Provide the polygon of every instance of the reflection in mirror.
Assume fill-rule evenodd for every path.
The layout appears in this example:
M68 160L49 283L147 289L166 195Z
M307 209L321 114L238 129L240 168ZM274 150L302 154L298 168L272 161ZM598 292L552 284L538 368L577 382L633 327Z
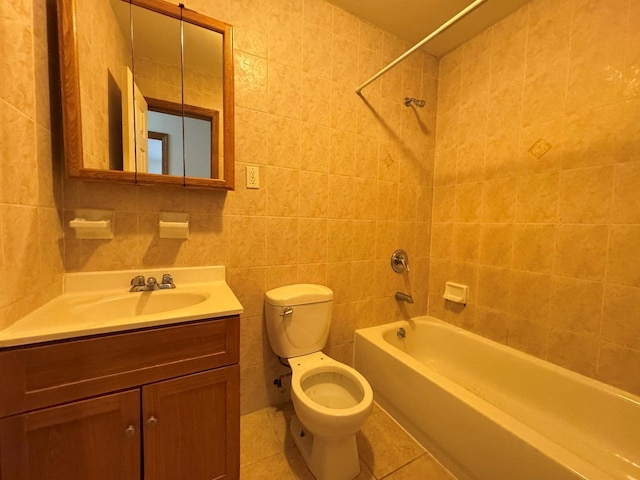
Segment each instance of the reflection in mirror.
M148 133L148 163L149 173L160 174L169 174L169 135L165 133L154 132L150 130Z
M121 1L106 2L93 0L76 2L78 63L80 72L79 79L80 101L81 108L84 167L94 169L123 169L123 139L122 135L123 97L127 90L127 72L131 72L131 36L122 33L120 18L129 14L129 5Z
M63 88L63 112L67 174L73 178L144 183L157 183L233 189L233 65L230 26L188 9L159 0L58 0ZM152 119L159 111L151 103L158 101L181 108L163 114L180 118L180 135L159 129ZM166 134L164 145L166 155L151 159L157 132Z
M185 105L151 98L145 98L148 108L147 118L148 122L148 132L154 131L167 134L171 143L168 155L169 168L168 175L185 175L189 177L212 178L218 177L219 159L217 140L218 136L219 124L217 111L189 105ZM185 139L183 143L183 133Z
M221 160L220 153L224 151L223 139L219 134L219 112L223 110L223 35L214 31L176 19L133 4L131 8L131 22L133 34L133 62L135 80L129 91L129 96L133 95L134 112L133 125L127 126L129 132L134 132L136 172L153 173L148 170L147 147L149 130L164 131L170 135L171 145L169 152L169 175L203 178L219 178ZM163 127L158 126L158 121L165 122ZM157 32L166 32L159 36ZM184 102L185 110L181 108Z
M184 23L184 104L197 106L204 112L215 112L215 121L212 130L212 136L209 143L212 147L212 159L210 171L216 179L220 170L221 160L220 155L224 150L224 137L219 133L224 127L224 120L219 120L218 112L223 111L223 58L220 54L223 50L223 38L220 33L210 30L204 29L189 23ZM187 153L185 159L186 163L187 175L191 172L199 176L198 171L203 172L202 162L197 158L193 158ZM185 144L189 145L199 141L191 129L185 129ZM209 52L216 52L216 55L203 55L202 51ZM218 122L222 124L222 129L218 128Z
M128 121L123 126L123 133L125 140L125 165L131 165L133 171L140 173L150 173L148 165L148 97L176 104L180 106L182 102L182 37L180 20L136 5L131 5L130 15L122 16L120 20L123 31L130 30L133 34L133 83L128 85L127 93L129 109ZM184 170L182 166L183 158L173 155L173 163L180 163L179 168L173 168L181 177ZM123 0L111 0L118 1L122 4ZM172 139L174 144L175 134Z

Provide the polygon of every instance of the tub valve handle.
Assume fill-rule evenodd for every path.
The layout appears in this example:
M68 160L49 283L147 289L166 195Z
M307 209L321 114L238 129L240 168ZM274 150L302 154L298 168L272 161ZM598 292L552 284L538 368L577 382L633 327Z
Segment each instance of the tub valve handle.
M391 257L391 267L396 273L400 273L409 272L409 259L408 255L406 251L402 249L398 249L394 251Z

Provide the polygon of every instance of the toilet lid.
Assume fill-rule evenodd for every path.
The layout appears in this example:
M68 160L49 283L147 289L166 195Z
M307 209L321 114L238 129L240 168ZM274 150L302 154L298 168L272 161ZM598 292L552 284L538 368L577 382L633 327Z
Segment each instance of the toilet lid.
M333 300L333 291L324 285L310 284L295 284L276 288L265 292L265 299L266 303L276 306L289 306L316 303Z

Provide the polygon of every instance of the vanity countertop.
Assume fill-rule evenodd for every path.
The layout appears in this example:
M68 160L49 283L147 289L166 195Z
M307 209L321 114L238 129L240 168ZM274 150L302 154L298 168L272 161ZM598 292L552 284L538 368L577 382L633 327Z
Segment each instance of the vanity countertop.
M65 274L64 293L36 310L0 331L0 348L32 344L55 340L68 339L90 335L109 333L240 314L244 309L225 280L225 270L223 266L208 267L178 268L78 273ZM161 277L165 273L170 273L177 288L172 289L137 292L128 292L131 279L138 275Z

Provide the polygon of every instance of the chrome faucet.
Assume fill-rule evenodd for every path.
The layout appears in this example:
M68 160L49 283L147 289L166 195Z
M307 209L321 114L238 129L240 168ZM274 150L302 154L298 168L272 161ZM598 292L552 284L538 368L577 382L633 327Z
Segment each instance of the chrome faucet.
M411 304L415 303L411 295L400 292L396 292L395 295L395 299L399 301L407 302L407 303Z
M150 291L159 289L158 283L155 277L148 277L145 288L146 291Z
M163 275L161 283L158 283L156 278L151 276L145 281L145 277L141 275L135 276L131 281L131 285L130 292L135 292L150 291L162 289L169 289L176 288L171 275L167 273Z
M133 277L130 283L131 287L129 291L132 292L137 292L144 291L146 287L145 284L145 280L144 276L140 275Z
M175 284L173 282L173 278L171 274L167 273L165 273L164 275L163 273L161 284L157 287L160 289L171 289L176 288Z

